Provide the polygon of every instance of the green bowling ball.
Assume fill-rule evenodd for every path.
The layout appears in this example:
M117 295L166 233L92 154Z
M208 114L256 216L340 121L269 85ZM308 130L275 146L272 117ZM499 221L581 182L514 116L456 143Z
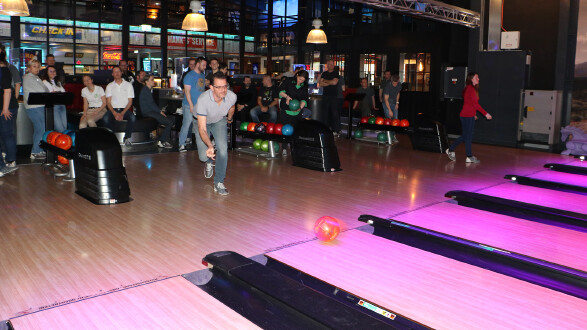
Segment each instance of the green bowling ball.
M292 111L297 111L299 109L300 105L300 101L295 99L291 99L289 103L289 109Z
M275 152L279 152L280 148L279 144L276 142L273 143L274 149Z
M269 141L265 140L261 142L261 146L260 146L262 151L267 152L269 151Z
M377 140L381 142L386 142L387 140L387 134L383 132L382 132L377 135Z
M368 124L375 124L376 122L376 118L374 117L370 117L368 120Z
M263 140L259 139L257 139L253 141L253 148L257 150L261 150L261 145L262 147Z
M240 126L240 130L243 131L247 131L248 126L248 122L242 122Z
M364 135L363 130L356 130L354 133L354 137L357 138L363 138Z

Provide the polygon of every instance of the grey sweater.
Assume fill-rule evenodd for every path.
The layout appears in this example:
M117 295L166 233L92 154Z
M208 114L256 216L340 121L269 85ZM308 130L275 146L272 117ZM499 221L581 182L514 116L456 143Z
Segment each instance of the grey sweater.
M29 105L28 103L29 93L35 93L39 92L44 93L49 92L46 86L38 76L31 73L24 74L23 80L24 104L26 109L35 108L43 105Z

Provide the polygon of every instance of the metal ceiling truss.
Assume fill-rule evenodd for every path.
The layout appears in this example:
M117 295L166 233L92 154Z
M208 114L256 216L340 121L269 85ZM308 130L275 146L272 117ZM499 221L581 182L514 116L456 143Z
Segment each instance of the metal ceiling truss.
M478 12L473 11L450 5L444 3L439 1L429 0L348 0L346 1L364 4L371 7L376 7L417 17L427 18L432 20L462 25L471 28L476 28L480 26L481 17Z

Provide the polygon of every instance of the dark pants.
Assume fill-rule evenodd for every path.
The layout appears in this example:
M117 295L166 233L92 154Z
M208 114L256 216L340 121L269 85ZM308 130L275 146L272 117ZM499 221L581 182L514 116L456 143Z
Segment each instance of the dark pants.
M148 113L143 113L144 117L147 117L155 119L160 125L164 125L164 130L159 140L162 142L170 141L171 131L175 123L175 117L171 116L172 115L166 116L168 117L162 115L161 113L154 112L150 112Z
M342 102L335 96L323 96L323 104L324 110L326 117L326 123L330 128L334 132L341 132L340 117L340 111L342 107Z
M465 143L467 157L472 157L472 143L475 121L475 117L460 117L461 122L462 126L462 135L454 141L452 145L449 148L450 151L454 151L459 144L463 142Z
M123 120L127 120L126 125L125 134L124 138L131 138L135 122L136 122L136 117L130 109L124 114ZM116 120L113 115L111 111L107 111L102 120L103 120L104 127L108 128L114 131L114 123ZM122 112L122 108L113 109L118 113Z
M247 106L246 106L240 111L237 110L235 105L235 114L234 114L236 119L241 122L250 121L249 116L250 108Z
M0 116L0 137L2 141L0 143L2 151L6 153L5 162L12 162L16 160L16 137L14 133L14 124L17 118L18 108L10 109L9 110L12 115L11 119L6 120L4 116ZM0 155L0 166L4 163Z

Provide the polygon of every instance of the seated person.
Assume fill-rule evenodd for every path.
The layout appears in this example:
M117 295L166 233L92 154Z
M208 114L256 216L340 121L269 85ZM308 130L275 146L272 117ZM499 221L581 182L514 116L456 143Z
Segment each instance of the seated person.
M272 84L273 82L270 75L265 75L263 78L263 87L261 88L259 96L257 98L257 105L250 112L251 118L253 122L260 122L259 117L260 113L269 113L269 123L276 123L277 119L278 111L277 107L279 103L279 93L276 86Z
M367 78L361 78L360 83L361 87L357 89L356 93L359 94L365 94L365 95L362 101L354 101L353 110L356 110L360 108L362 117L367 117L371 115L371 110L379 110L375 106L375 93L372 87L368 86L368 82Z
M106 94L108 111L106 113L103 118L104 127L114 130L114 122L126 120L126 125L124 139L124 143L127 147L131 147L132 145L131 139L136 118L132 110L132 102L135 96L132 84L122 79L122 69L116 65L112 70L113 81L107 85L105 93Z
M280 99L280 103L279 122L285 124L290 124L295 125L299 119L305 119L310 118L312 113L310 109L306 108L308 101L308 87L307 83L308 77L308 71L302 70L297 72L295 76L290 80L285 81L281 86L279 95ZM299 105L297 109L290 109L290 103L293 99L299 101Z
M243 85L237 94L236 115L240 122L248 120L248 115L250 111L257 103L257 90L252 84L251 78L249 76L245 76L243 81Z
M83 100L83 115L80 120L79 129L82 129L88 127L97 127L96 122L104 116L106 112L107 101L105 95L104 89L100 86L95 86L90 75L84 75L82 79L85 87L82 89L81 93Z
M175 122L174 117L167 117L163 111L159 109L152 96L152 89L155 85L154 76L150 74L146 74L143 79L144 86L139 95L139 101L142 113L144 117L149 117L155 119L160 125L164 125L165 129L158 142L158 146L162 148L173 148L169 141L170 139L171 130Z

